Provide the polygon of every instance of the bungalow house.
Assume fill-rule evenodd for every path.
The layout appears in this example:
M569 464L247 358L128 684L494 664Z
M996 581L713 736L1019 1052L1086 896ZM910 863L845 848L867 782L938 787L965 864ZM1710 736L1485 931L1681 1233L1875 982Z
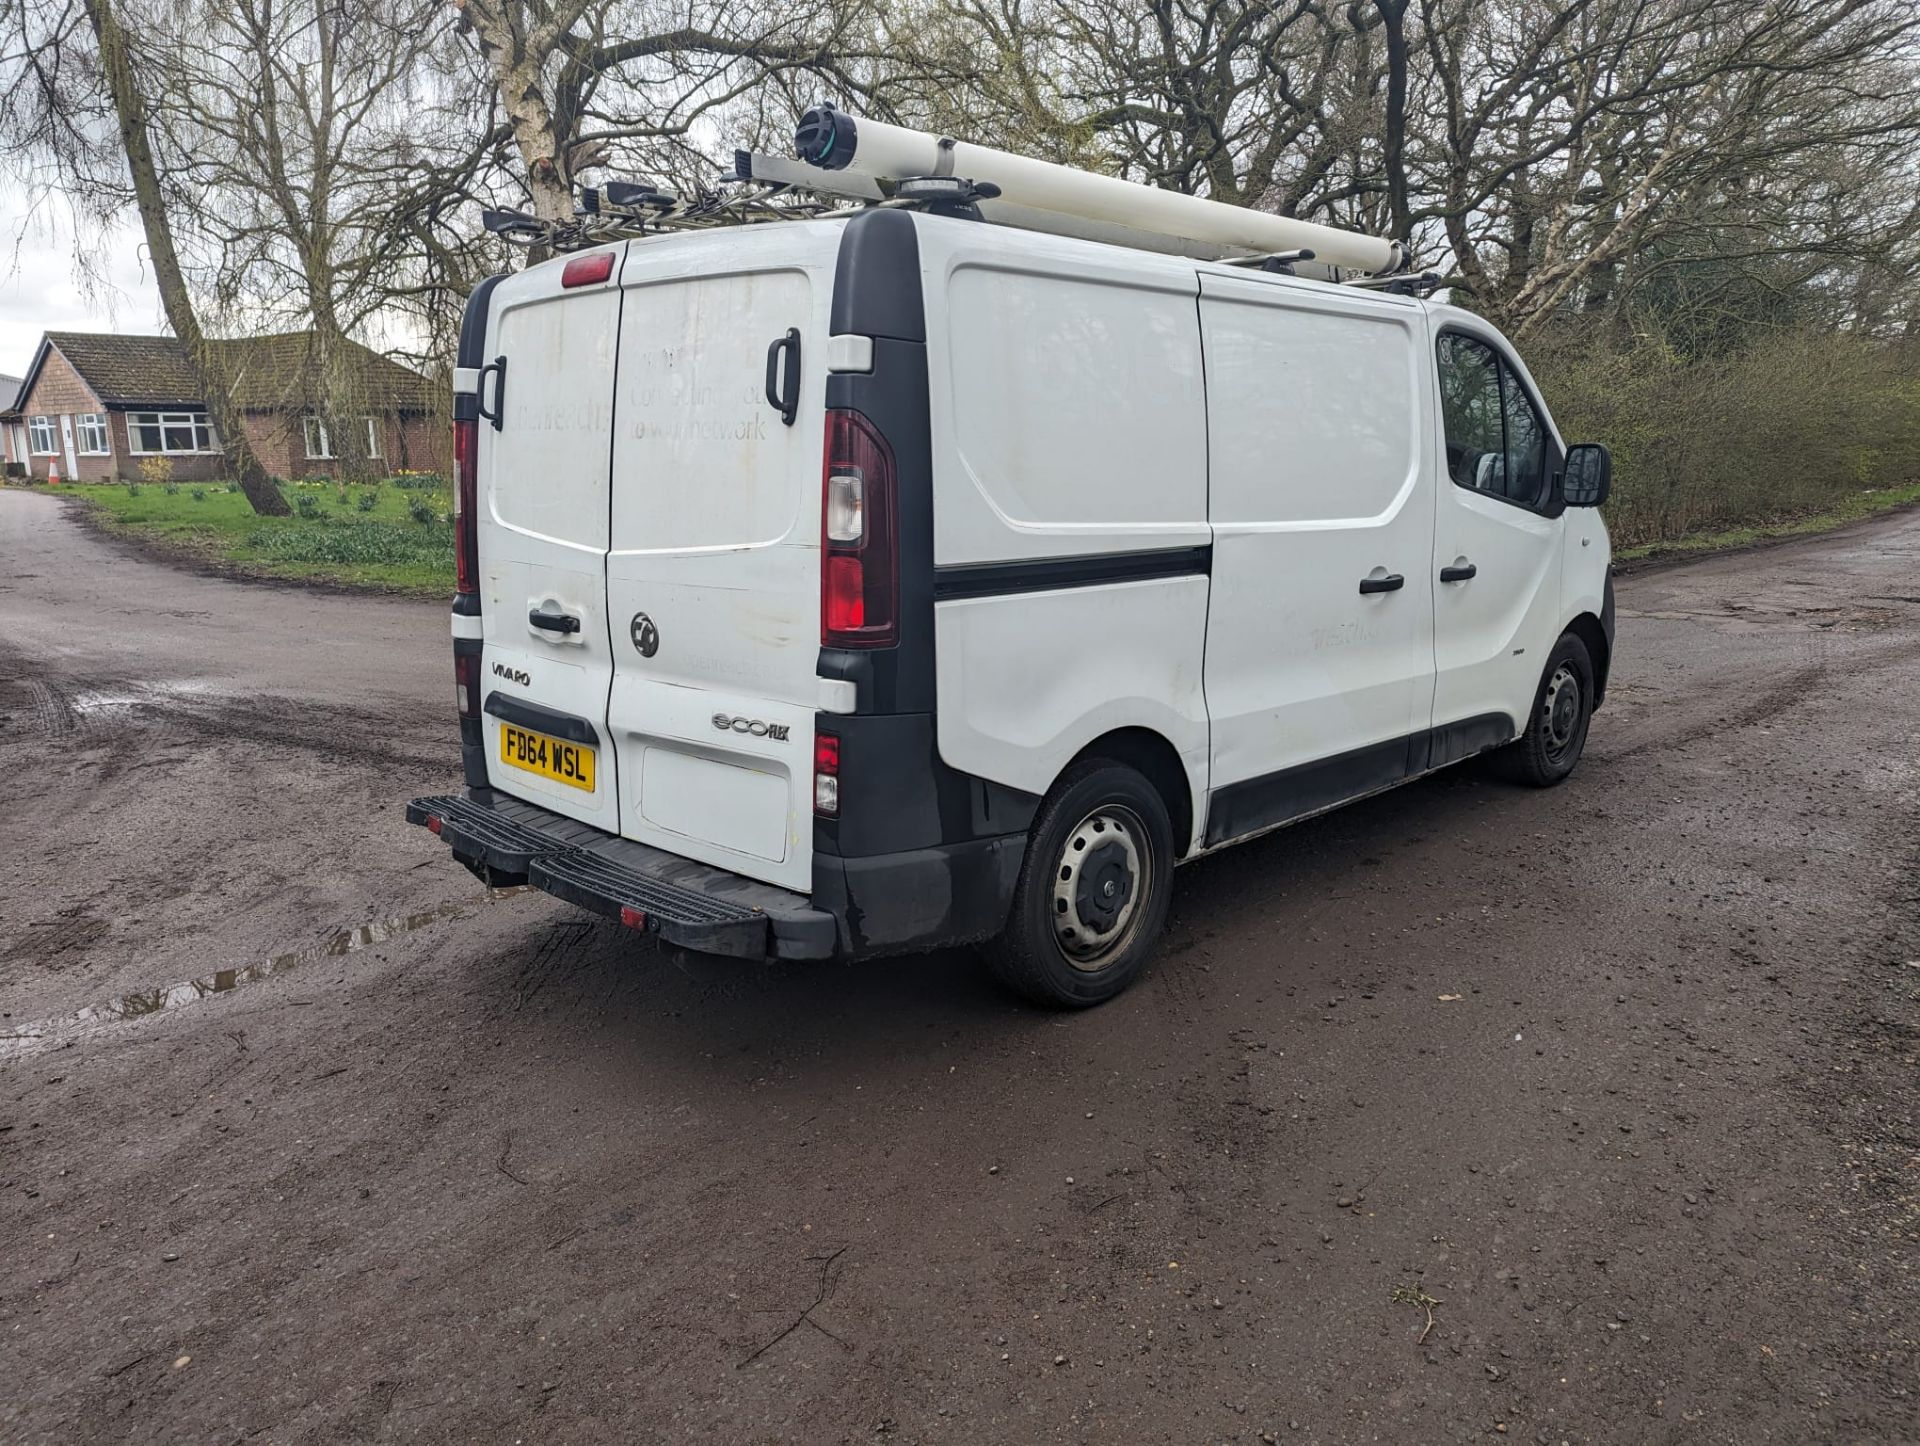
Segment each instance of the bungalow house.
M164 458L168 475L182 481L219 480L229 471L184 349L176 338L68 332L46 332L10 406L0 412L9 458L23 462L33 477L84 481L139 480L149 459ZM317 412L311 332L214 342L231 381L233 400L253 452L270 474L293 479L334 476L342 450ZM385 470L445 470L449 401L439 384L356 343L350 343L348 386L361 401L364 451Z

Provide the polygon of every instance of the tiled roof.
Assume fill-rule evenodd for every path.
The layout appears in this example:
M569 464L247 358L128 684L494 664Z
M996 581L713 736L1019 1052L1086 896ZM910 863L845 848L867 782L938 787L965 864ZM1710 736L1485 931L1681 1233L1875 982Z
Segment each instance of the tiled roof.
M11 411L16 402L22 378L0 374L0 415Z
M104 404L117 407L200 403L200 390L181 343L172 337L49 331L45 337L80 374ZM312 332L211 342L232 380L234 404L249 410L308 410L319 392ZM369 410L445 410L438 387L425 377L351 341L344 361L351 383Z

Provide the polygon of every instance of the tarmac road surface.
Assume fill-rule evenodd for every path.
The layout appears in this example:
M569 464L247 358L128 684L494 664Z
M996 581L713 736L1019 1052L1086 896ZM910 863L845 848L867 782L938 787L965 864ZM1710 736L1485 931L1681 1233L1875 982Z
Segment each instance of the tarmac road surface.
M445 608L221 581L142 561L88 535L49 497L0 491L0 1268L0 1440L15 1441L944 1442L1914 1442L1920 1428L1920 513L1622 580L1615 683L1573 780L1536 793L1465 767L1183 869L1163 953L1139 988L1093 1013L1051 1016L1012 1003L960 952L864 965L758 967L669 955L535 892L490 897L402 815L406 799L457 783Z

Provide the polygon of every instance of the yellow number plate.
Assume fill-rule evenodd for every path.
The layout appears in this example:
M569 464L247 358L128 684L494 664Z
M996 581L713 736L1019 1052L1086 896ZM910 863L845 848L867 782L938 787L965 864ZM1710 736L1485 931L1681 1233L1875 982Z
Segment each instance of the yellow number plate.
M595 771L595 749L591 746L563 741L502 723L499 735L500 758L503 763L587 791L593 791Z

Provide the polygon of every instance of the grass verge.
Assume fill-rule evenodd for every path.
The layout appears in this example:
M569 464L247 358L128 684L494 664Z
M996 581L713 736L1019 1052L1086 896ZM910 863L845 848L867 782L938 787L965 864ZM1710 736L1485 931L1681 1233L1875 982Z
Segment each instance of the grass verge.
M393 483L343 486L318 482L282 484L296 514L281 518L258 517L241 494L221 483L125 486L118 484L68 485L52 490L82 498L99 527L156 550L233 575L335 584L375 591L441 596L452 590L454 574L454 547L450 495L444 485L403 488Z
M425 490L388 484L340 487L330 483L287 483L283 488L298 511L288 519L255 516L242 495L223 484L138 485L65 485L50 490L82 497L103 529L229 573L295 581L315 581L379 591L440 596L453 584L453 535L450 496L443 486ZM1895 508L1920 504L1920 481L1903 486L1859 491L1828 511L1617 549L1613 559L1620 564L1746 548L1766 541L1822 532Z
M1903 486L1865 490L1850 495L1840 506L1814 514L1769 520L1720 531L1692 534L1675 539L1615 550L1615 563L1628 563L1677 556L1743 549L1766 541L1822 532L1883 512L1920 503L1920 481Z

